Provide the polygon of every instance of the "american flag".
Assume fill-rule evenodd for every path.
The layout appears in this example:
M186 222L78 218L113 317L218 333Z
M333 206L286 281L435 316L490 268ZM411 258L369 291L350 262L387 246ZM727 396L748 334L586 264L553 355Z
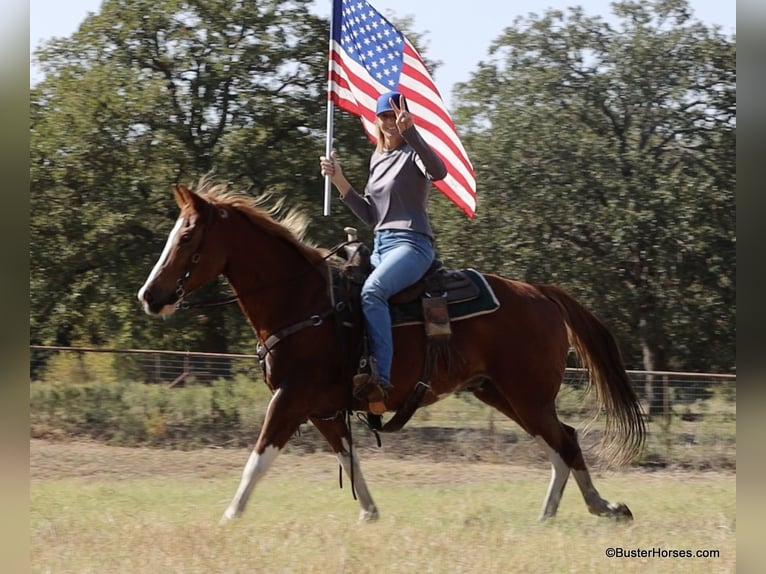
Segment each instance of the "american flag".
M376 99L381 93L398 90L406 98L409 110L413 114L416 126L424 139L442 159L448 171L447 177L433 184L472 219L476 208L476 187L474 171L441 96L422 60L412 44L391 23L364 0L333 0L333 7L329 73L329 98L339 107L360 117L368 137L376 143L375 117Z

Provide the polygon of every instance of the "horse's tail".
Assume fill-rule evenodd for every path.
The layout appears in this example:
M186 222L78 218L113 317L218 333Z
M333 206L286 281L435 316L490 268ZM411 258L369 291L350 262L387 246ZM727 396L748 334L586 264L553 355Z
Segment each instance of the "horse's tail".
M589 375L588 389L595 389L599 409L605 412L606 420L603 452L608 463L623 463L632 459L640 453L645 443L646 431L643 411L625 369L616 339L603 323L593 314L564 290L551 285L537 285L538 289L547 297L557 303L562 310L568 330L570 343L574 348L582 366Z

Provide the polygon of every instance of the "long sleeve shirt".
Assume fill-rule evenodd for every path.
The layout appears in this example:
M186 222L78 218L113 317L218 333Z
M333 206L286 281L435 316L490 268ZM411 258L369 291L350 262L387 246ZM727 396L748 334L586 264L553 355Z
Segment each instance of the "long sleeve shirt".
M374 231L386 229L412 230L434 238L427 211L427 203L432 181L443 179L448 173L442 161L422 138L415 127L411 126L402 133L404 142L395 149L385 151L375 150L370 159L369 177L362 196L353 187L342 199L362 221L373 227Z

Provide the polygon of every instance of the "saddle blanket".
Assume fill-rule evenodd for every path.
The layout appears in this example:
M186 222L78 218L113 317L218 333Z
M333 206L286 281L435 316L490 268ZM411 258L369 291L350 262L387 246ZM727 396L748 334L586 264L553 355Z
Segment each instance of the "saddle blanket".
M478 288L479 293L477 297L469 300L459 301L448 304L448 311L451 322L493 312L498 309L500 305L494 293L483 275L476 270L468 268L462 270ZM420 324L424 323L422 304L422 298L417 299L406 303L390 304L390 311L393 327Z

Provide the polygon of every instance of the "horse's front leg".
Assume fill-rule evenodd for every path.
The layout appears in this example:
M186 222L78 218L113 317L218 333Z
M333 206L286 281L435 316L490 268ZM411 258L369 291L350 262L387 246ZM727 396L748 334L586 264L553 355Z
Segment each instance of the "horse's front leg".
M287 402L281 389L275 392L268 406L262 429L256 444L243 470L241 480L233 499L225 511L220 522L225 523L241 515L244 511L251 493L255 485L266 472L284 446L299 426L300 421L288 420L285 415L289 411L286 407Z
M352 484L361 508L359 521L373 521L379 518L378 510L372 498L361 470L357 455L350 447L350 430L341 412L335 417L328 420L316 418L312 418L311 421L327 440Z

